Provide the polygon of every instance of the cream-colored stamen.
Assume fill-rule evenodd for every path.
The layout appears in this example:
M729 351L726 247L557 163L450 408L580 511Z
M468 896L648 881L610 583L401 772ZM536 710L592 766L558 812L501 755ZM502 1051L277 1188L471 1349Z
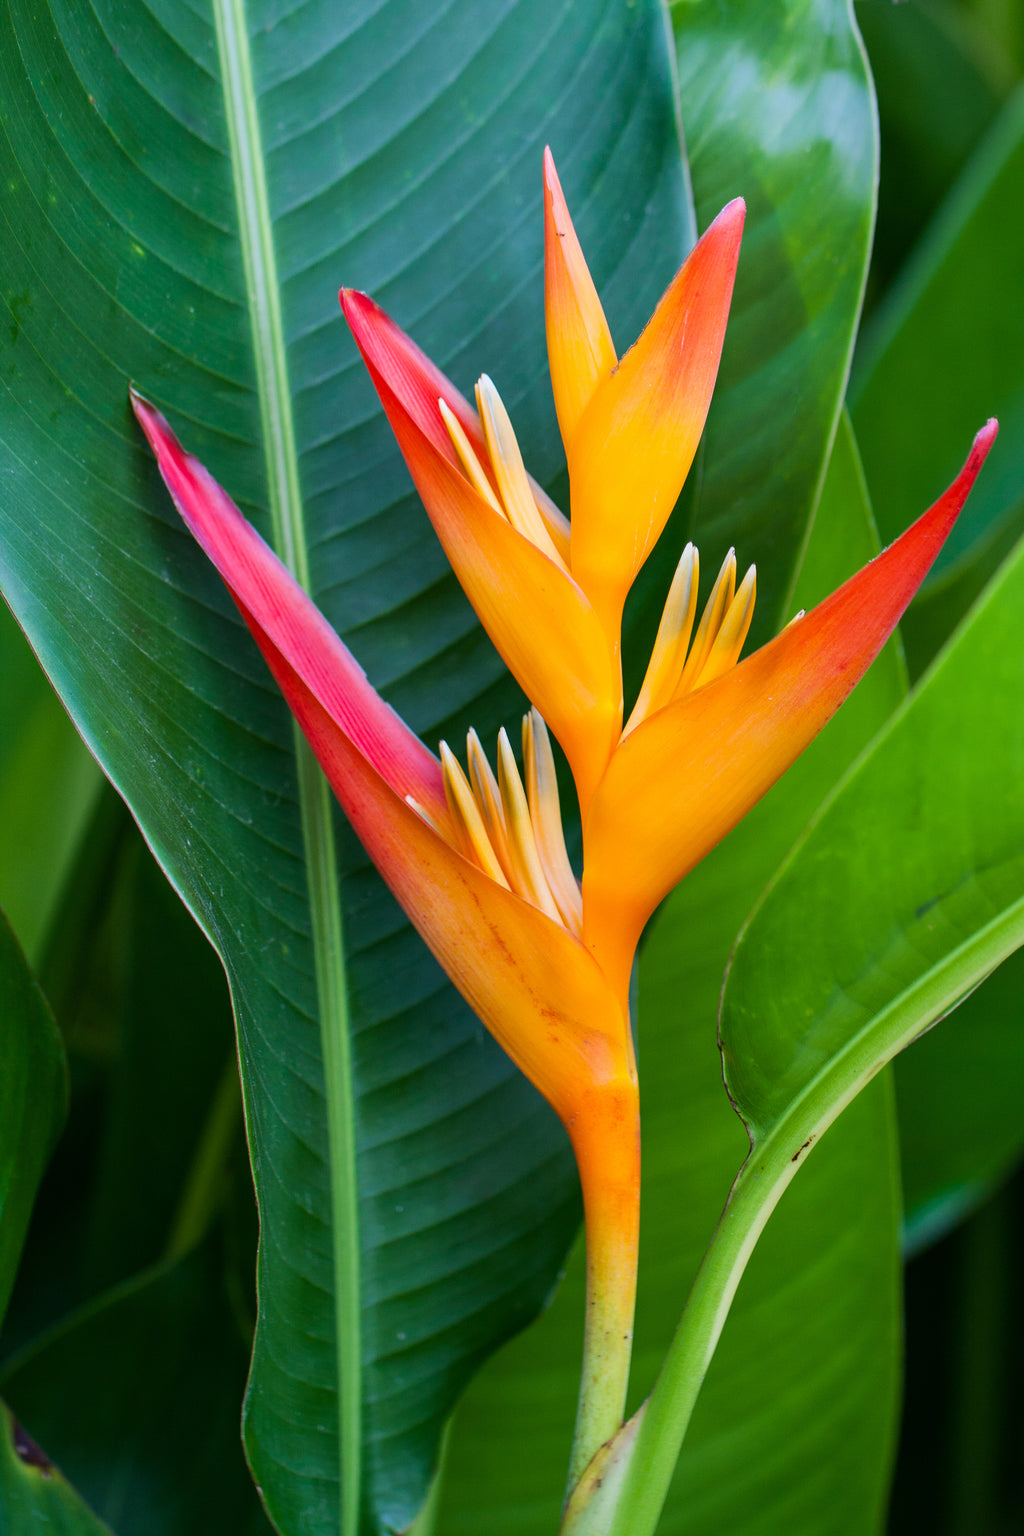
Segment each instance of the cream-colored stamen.
M671 701L682 672L691 635L696 610L699 576L699 555L692 543L688 543L680 559L667 597L648 668L636 703L623 732L623 738L650 715Z
M530 814L540 863L563 922L578 937L582 932L582 897L569 860L565 844L554 760L546 724L535 708L523 719L523 749Z
M701 687L714 680L733 667L737 661L750 628L756 596L756 567L752 565L748 570L730 605L717 634L706 662L693 686Z
M561 921L559 911L544 874L536 844L526 795L506 732L502 727L498 739L498 777L513 867L512 888L556 921Z
M736 561L734 549L730 548L716 580L706 605L690 652L674 692L673 698L679 698L691 691L704 668L725 615L735 594Z
M504 509L500 504L482 466L459 421L443 399L438 397L439 410L464 471L474 488L500 516L506 517Z
M561 567L562 561L535 500L509 417L494 385L487 375L482 375L476 386L476 396L486 443L502 500L510 522L525 537Z
M513 869L509 847L505 814L498 784L475 730L471 728L467 735L467 760L473 793L492 847L511 886L513 878Z
M460 765L445 741L440 744L444 788L449 809L458 831L464 854L499 885L509 889L509 884L492 847L470 785Z

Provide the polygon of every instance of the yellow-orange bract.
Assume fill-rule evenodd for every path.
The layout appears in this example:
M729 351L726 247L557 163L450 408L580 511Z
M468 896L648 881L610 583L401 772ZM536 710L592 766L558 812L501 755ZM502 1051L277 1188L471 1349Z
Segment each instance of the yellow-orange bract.
M739 663L756 596L753 569L740 580L730 551L695 631L698 558L691 545L681 555L642 692L624 729L619 632L624 598L665 524L692 461L712 396L739 252L744 204L732 202L696 244L635 345L619 360L549 155L545 157L546 319L554 398L570 470L571 525L529 477L500 395L486 374L476 384L478 413L369 297L343 289L342 305L434 527L479 617L535 707L524 726L524 784L507 738L499 740L496 775L472 732L465 771L445 743L436 758L377 695L338 636L210 475L180 447L160 413L136 395L133 404L183 518L223 576L360 838L413 923L488 1028L556 1109L572 1138L583 1184L588 1242L588 1306L581 1414L573 1463L575 1477L618 1424L625 1390L634 1297L639 1185L638 1095L628 1010L629 973L642 927L659 900L767 790L842 702L885 642L949 532L996 431L989 422L953 487L890 549L760 651ZM567 859L545 720L561 744L573 772L583 824L582 892Z

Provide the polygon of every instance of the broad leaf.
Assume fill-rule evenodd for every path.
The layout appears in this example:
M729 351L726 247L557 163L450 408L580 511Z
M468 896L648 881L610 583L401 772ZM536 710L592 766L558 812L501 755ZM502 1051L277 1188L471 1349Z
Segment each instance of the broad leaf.
M12 2L0 18L4 289L0 578L11 604L83 735L129 803L153 850L226 962L238 1024L249 1137L261 1208L260 1308L246 1412L247 1450L274 1519L286 1532L371 1531L408 1524L425 1495L444 1418L474 1365L541 1305L576 1219L575 1181L562 1132L447 987L343 829L340 884L327 799L230 601L177 522L126 409L129 376L172 414L185 440L281 548L389 698L429 739L475 722L486 738L516 705L498 663L449 576L335 308L339 281L369 287L464 388L483 367L494 373L539 476L557 463L557 438L543 368L539 155L549 138L618 337L635 335L681 256L689 230L664 32L658 7L460 1L438 13L361 3L282 8L265 0L168 0L158 15L128 0Z
M237 1441L238 1404L244 1384L249 1341L226 1293L219 1244L215 1240L178 1264L162 1265L96 1299L11 1363L2 1376L3 1395L29 1434L43 1445L90 1506L122 1536L221 1536L271 1536Z
M67 1094L66 1069L63 1047L47 1003L32 975L5 917L0 911L0 1322L6 1309L39 1180L64 1118Z
M884 1487L894 1421L897 1341L895 1144L889 1096L881 1090L821 1155L817 1175L794 1187L755 1256L732 1313L659 1530L685 1536L729 1530L786 1536L794 1530L793 1497L805 1500L807 1529L827 1508L832 1530L850 1536L873 1530ZM632 1399L648 1391L748 1140L723 1091L714 1025L722 977L736 933L753 898L834 778L897 704L904 688L899 657L891 644L834 721L767 798L663 905L641 957L639 997L639 1065L643 1098L644 1174L641 1285ZM546 1536L557 1520L578 1373L583 1295L579 1253L549 1313L484 1369L456 1416L442 1499L441 1535ZM842 421L798 592L799 603L813 604L878 549L848 425Z
M34 1536L42 1530L49 1536L110 1536L110 1528L97 1518L40 1448L27 1434L4 1405L0 1403L0 1516L6 1536Z
M921 245L866 331L851 396L853 416L883 542L895 536L919 507L927 504L960 462L974 432L991 415L1000 417L1001 434L974 494L904 625L913 672L920 672L972 602L1024 526L1024 501L1021 494L1024 430L1024 308L1014 299L1019 283L1019 255L1024 229L1024 88L1011 99L944 204Z
M1016 553L920 687L836 792L774 880L739 941L723 997L722 1030L729 1086L756 1139L750 1171L767 1181L803 1155L849 1100L892 1056L938 1019L1024 941L1024 809L1018 789L1024 767L1024 720L1005 701L1020 697L1024 676L1024 546Z
M748 201L748 219L720 375L706 430L703 467L696 490L694 537L718 560L733 543L743 564L758 563L759 609L754 621L754 639L764 640L791 616L792 584L818 497L843 396L865 279L874 213L877 153L873 92L849 0L789 0L769 6L750 0L705 5L679 0L672 9L677 43L682 113L700 227L729 199L740 194Z

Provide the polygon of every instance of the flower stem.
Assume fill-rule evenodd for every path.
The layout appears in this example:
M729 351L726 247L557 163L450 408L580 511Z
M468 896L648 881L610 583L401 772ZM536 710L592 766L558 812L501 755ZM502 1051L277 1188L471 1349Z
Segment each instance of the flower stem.
M570 1129L583 1187L587 1254L587 1290L582 1375L568 1483L570 1494L596 1452L621 1428L630 1368L637 1273L640 1171L639 1111L635 1081L602 1086Z

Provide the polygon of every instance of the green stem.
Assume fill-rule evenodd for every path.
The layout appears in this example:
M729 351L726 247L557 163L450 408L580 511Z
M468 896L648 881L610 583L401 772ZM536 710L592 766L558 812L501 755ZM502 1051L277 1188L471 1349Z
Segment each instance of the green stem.
M355 1536L359 1528L362 1425L358 1192L352 1102L352 1072L341 904L330 792L312 752L296 726L295 743L299 797L310 906L328 1126L334 1280L341 1536ZM248 31L245 0L213 0L257 375L274 547L299 583L310 591L310 575L273 232Z
M829 1061L758 1140L739 1173L696 1278L674 1338L640 1424L626 1471L603 1520L587 1528L590 1536L654 1536L694 1406L747 1262L768 1220L808 1152L856 1095L887 1063L1021 943L1024 901L1006 910L949 955L875 1017Z
M639 1228L640 1157L639 1112L635 1076L607 1083L588 1100L570 1129L583 1187L587 1253L587 1290L581 1385L567 1487L568 1498L599 1449L619 1431L623 1417L630 1369L636 1289Z

